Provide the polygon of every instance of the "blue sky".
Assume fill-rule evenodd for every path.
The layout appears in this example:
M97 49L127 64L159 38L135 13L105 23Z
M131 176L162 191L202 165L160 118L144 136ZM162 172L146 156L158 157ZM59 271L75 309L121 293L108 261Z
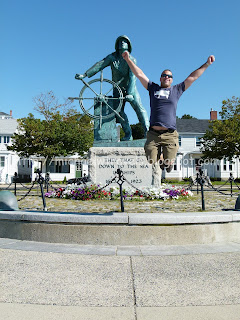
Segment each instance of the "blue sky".
M11 109L15 118L26 117L30 112L39 117L34 110L33 97L52 90L59 99L78 95L83 83L74 79L75 73L84 73L87 69L113 51L116 38L125 33L131 40L133 49L132 54L136 59L139 66L152 81L159 83L159 77L163 69L168 68L172 70L174 77L174 84L181 82L193 71L202 65L210 54L215 54L216 61L182 96L178 105L177 115L189 114L200 119L209 119L210 108L221 112L222 100L235 96L239 96L240 82L240 21L239 17L240 7L240 0L217 0L207 1L173 0L169 1L155 0L149 1L135 0L107 1L91 0L86 1L76 0L43 0L39 1L29 0L0 0L0 33L1 37L0 64L0 111L8 113ZM149 100L148 93L138 80L137 85L144 106L149 114ZM138 123L137 117L129 104L125 109L131 123ZM106 70L103 77L111 79L110 72Z

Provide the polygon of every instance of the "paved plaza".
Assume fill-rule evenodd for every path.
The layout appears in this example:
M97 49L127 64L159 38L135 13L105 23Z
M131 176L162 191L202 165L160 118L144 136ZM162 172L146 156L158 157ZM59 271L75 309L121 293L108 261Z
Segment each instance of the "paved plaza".
M174 319L235 320L239 319L240 305L240 292L239 288L240 278L240 243L178 246L110 246L87 246L64 244L52 244L10 239L0 239L0 307L1 319L5 320L66 319L79 319L83 320L102 319L137 320Z
M29 239L11 239L4 235L0 240L0 320L96 320L151 320L240 320L240 242L238 234L234 232L230 241L226 241L230 235L231 230L238 230L239 212L227 211L234 208L236 198L225 199L219 195L216 199L211 198L210 193L206 193L206 198L212 209L205 213L199 210L200 195L191 200L192 206L188 213L185 206L191 204L187 201L179 201L125 202L129 213L120 213L118 208L115 214L110 214L118 202L92 202L85 203L76 201L53 199L47 199L48 206L53 209L55 203L66 211L79 212L75 217L75 223L84 223L87 227L90 222L97 226L97 219L102 219L106 226L100 223L99 228L107 228L110 220L116 219L115 228L134 228L134 224L138 223L139 227L150 231L166 224L167 231L177 227L179 240L181 233L191 228L191 222L196 230L209 230L214 222L215 228L207 233L205 238L198 238L205 243L190 244L194 230L184 244L179 245L178 238L173 244L155 245L141 245L141 237L136 238L140 244L132 245L105 245L68 243L30 241L32 235L44 234L46 228L61 222L64 228L69 224L70 213L51 214L46 212L36 213L26 211L41 209L41 198L28 197L22 205L25 211L1 213L1 232L4 233L4 227L14 230L13 225L17 224L19 231L22 224L28 232ZM171 226L173 219L177 225L180 218L183 225ZM171 233L165 232L166 242ZM225 238L221 236L221 229L225 232ZM132 225L127 226L125 219ZM29 230L30 219L33 223ZM43 227L37 231L37 225ZM78 229L74 230L76 238ZM140 226L147 223L151 226ZM71 238L71 232L66 235ZM140 212L136 214L136 207ZM214 239L213 235L220 237ZM89 210L91 204L93 210ZM98 215L93 213L99 211ZM179 213L174 213L178 209Z

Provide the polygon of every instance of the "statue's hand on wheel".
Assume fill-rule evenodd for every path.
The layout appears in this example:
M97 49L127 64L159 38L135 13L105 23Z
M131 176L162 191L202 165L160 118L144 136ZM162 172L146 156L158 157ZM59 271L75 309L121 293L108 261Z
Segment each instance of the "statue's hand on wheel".
M126 95L125 97L126 101L131 102L134 100L133 96L131 95Z
M86 74L76 74L75 77L75 79L80 80L84 79L86 76Z

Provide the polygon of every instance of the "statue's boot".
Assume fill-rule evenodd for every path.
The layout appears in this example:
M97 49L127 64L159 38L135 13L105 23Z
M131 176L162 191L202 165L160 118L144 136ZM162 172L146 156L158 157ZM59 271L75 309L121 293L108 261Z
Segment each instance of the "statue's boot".
M124 123L122 123L122 127L125 134L125 136L120 140L125 141L129 141L133 140L131 127L130 126L128 120L126 124L126 122Z
M118 118L118 122L120 123L125 134L125 136L120 140L123 141L129 141L133 140L131 127L130 126L128 118L125 112L124 111L123 109L122 111L121 109L120 114L123 119L123 120L120 118Z
M133 139L132 135L126 135L120 140L123 141L132 141Z

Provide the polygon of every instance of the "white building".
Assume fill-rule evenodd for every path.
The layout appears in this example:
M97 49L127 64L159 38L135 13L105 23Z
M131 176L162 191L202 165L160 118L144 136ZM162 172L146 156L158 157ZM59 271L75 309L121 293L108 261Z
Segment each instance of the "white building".
M29 159L20 159L16 152L7 150L7 146L11 144L12 135L17 131L17 125L18 127L17 119L12 118L12 113L10 110L10 115L0 111L0 184L7 184L12 183L15 172L22 181L28 181L35 180L36 174L34 173L36 169L40 169L43 173L44 177L46 172L50 172L50 179L53 181L61 181L77 177L81 177L88 174L88 162L77 155L65 157L55 157L47 168L45 159L38 157L32 157Z
M46 173L49 173L51 181L59 181L68 180L74 178L79 178L84 176L88 176L88 163L86 159L82 159L79 155L72 155L74 156L60 157L56 157L51 160L47 165L46 158L36 157L30 157L33 163L32 168L32 180L34 180L36 175L35 173L36 169L40 169L44 177Z
M200 150L201 144L201 138L209 127L209 120L195 119L177 119L177 128L179 135L179 148L176 159L175 163L174 168L170 173L165 173L165 178L170 179L176 179L181 180L184 178L195 177L200 168L204 170L204 173L208 175L211 178L217 178L222 180L226 180L230 177L230 173L232 173L234 178L240 178L240 163L239 158L232 161L228 161L225 159L219 160L215 160L211 162L207 160L203 161L201 160L202 154ZM216 111L210 111L210 120L214 120L217 119L217 115Z
M18 125L17 120L12 117L12 113L10 110L10 115L0 111L0 184L7 184L11 183L16 172L20 178L27 180L31 179L30 178L31 172L31 161L27 160L20 160L19 156L15 152L7 150L7 146L11 144L11 138L14 132L16 132L17 126Z

